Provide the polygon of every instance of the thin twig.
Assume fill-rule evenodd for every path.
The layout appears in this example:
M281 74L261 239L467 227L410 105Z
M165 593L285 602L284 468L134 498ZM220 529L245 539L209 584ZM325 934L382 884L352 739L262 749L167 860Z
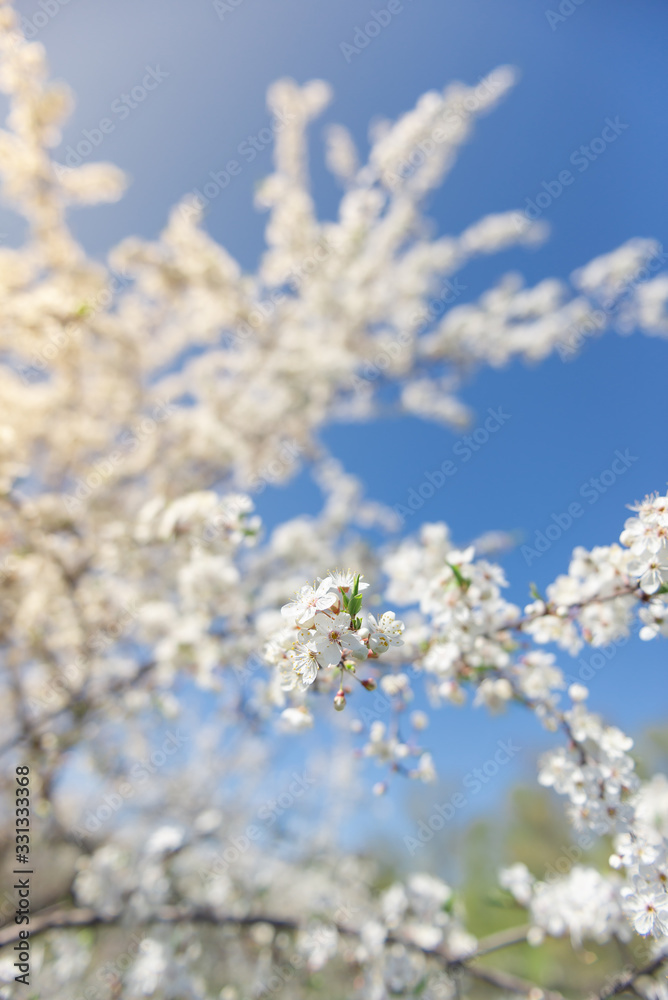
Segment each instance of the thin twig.
M643 976L651 975L659 969L668 959L668 952L664 952L659 955L644 967L634 970L624 977L618 979L606 988L595 994L590 995L589 1000L606 1000L628 990L632 990L637 980Z
M497 969L467 965L466 969L469 975L478 980L497 987L503 990L528 997L532 1000L563 1000L563 995L556 991L547 990L529 981Z

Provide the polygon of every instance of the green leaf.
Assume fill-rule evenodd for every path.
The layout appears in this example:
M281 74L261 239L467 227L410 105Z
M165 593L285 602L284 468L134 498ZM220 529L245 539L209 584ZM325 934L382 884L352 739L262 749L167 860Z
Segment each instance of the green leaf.
M462 590L467 590L470 585L471 581L465 578L462 574L460 570L456 565L448 563L454 574L456 579L459 586Z
M361 595L356 595L350 597L346 606L346 609L352 618L355 618L360 610L362 605L362 599Z
M484 896L485 903L491 907L504 909L517 908L518 904L510 891L501 887L497 887Z

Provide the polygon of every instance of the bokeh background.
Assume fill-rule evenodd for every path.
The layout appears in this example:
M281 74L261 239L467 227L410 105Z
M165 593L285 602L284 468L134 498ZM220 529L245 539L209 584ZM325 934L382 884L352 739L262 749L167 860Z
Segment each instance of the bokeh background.
M110 160L128 172L133 182L121 203L76 212L73 230L88 250L99 258L130 233L153 239L164 225L170 207L236 158L243 168L209 204L205 226L251 271L262 249L264 218L252 208L255 185L269 171L271 148L262 138L270 120L265 107L265 89L278 77L323 78L334 87L334 100L311 134L315 198L323 215L334 215L338 193L323 164L322 127L329 122L345 122L364 152L369 122L407 111L422 93L458 78L471 86L499 64L513 64L521 76L507 101L482 120L442 190L432 197L430 211L437 233L457 233L484 214L522 207L566 168L576 179L543 213L552 234L538 250L513 250L471 263L462 275L462 302L474 299L507 271L521 271L530 285L546 276L565 278L576 268L634 236L653 237L668 247L665 137L668 132L666 43L668 8L663 0L502 0L403 0L402 9L361 52L346 56L343 49L384 1L236 0L235 5L202 0L76 0L39 4L26 0L17 4L29 36L45 44L54 75L69 83L78 101L55 158L62 160L104 117L115 125L85 161ZM413 532L425 521L445 520L462 543L492 528L516 533L520 544L502 557L515 602L524 603L531 580L541 589L566 567L573 546L607 544L617 538L631 501L666 487L667 345L647 337L609 335L589 339L577 360L567 363L556 356L533 368L520 364L474 376L463 398L482 419L491 405L511 414L506 424L444 487L403 525L402 532ZM519 711L491 721L485 711L449 708L429 734L445 790L459 788L466 773L492 756L498 740L512 738L523 748L456 818L464 829L480 812L498 808L511 785L534 777L536 750L550 741ZM451 454L459 436L449 429L405 417L356 426L354 455L334 427L323 440L365 484L368 496L394 506ZM665 652L662 644L633 641L621 648L589 682L595 704L608 718L637 737L666 718ZM348 835L361 843L399 837L413 829L424 802L439 800L435 792L400 788L359 815ZM319 508L320 495L306 473L283 488L267 490L256 502L267 525ZM529 567L520 548L576 500L586 513ZM601 133L608 117L629 126L581 173L569 157ZM610 466L618 449L637 459L593 504L580 496L583 486ZM112 105L142 82L149 66L166 74L161 83L122 118ZM19 235L13 215L1 212L0 230L9 244ZM249 163L238 148L251 136L264 146ZM315 735L284 753L298 759ZM562 658L563 668L575 676L583 664Z

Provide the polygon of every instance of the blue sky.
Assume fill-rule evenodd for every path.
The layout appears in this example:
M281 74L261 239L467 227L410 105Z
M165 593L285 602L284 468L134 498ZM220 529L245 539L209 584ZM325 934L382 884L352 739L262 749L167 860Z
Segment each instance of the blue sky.
M443 188L429 204L437 232L457 233L486 213L521 207L565 168L574 150L601 134L608 116L629 126L543 214L552 229L550 240L537 251L515 250L470 264L462 276L470 299L507 271L520 270L531 284L547 276L567 277L574 268L636 236L652 236L668 247L665 139L668 129L665 46L668 11L664 0L589 0L560 6L573 12L551 25L545 11L560 11L553 0L408 0L364 50L347 60L341 48L385 1L241 0L220 18L210 0L70 0L45 21L36 2L25 0L18 7L47 48L53 72L73 87L78 104L57 157L108 116L115 124L95 153L127 169L133 184L120 204L75 213L75 232L91 252L100 256L125 235L156 236L171 205L237 156L239 144L266 126L265 89L276 77L323 78L332 84L336 97L321 122L345 122L365 150L368 123L376 116L394 117L411 107L421 93L458 78L471 85L499 64L514 64L521 80L503 104L482 121ZM667 484L665 375L668 344L649 338L611 334L589 342L574 363L553 358L533 368L520 364L478 374L464 390L464 399L482 419L489 407L502 407L511 418L405 526L412 531L425 520L448 520L455 537L464 541L489 529L517 530L529 541L573 502L582 501L585 513L539 558L528 567L519 547L504 558L515 601L523 602L530 579L542 587L566 567L573 546L607 544L618 536L630 502ZM355 457L345 460L349 469L363 476L370 497L400 504L454 450L458 434L411 418L359 427ZM590 683L597 707L631 732L666 718L665 645L635 643L621 649ZM252 209L253 186L270 168L268 147L211 204L206 226L250 270L261 250L264 219ZM513 715L490 726L482 712L450 711L434 736L438 755L452 779L511 732L527 743L540 737L533 722ZM299 486L264 494L260 507L269 524L317 505L316 492ZM149 67L167 74L146 99L122 119L111 109L120 96L141 82ZM324 215L334 212L336 193L322 167L320 121L313 131L314 186ZM611 467L617 450L632 457L625 472L591 504L581 493L587 482ZM533 770L520 756L494 788ZM334 453L340 452L336 427L324 436ZM14 236L14 222L2 213L0 229Z

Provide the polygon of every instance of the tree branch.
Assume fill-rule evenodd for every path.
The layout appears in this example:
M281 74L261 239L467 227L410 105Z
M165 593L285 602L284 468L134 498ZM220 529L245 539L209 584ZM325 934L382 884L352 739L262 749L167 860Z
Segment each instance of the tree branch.
M528 997L532 1000L563 1000L563 995L556 991L547 990L531 982L500 970L476 966L466 965L466 970L469 975L478 980L506 991Z
M531 925L524 925L519 927L512 927L488 936L480 940L474 956L476 958L482 957L488 954L506 947L525 942Z
M605 987L599 992L590 996L589 1000L607 1000L628 990L632 991L637 980L643 976L651 975L659 969L668 959L668 951L662 953L645 966L638 969L634 970L627 975L614 981L606 989Z
M393 943L401 943L417 949L441 962L449 972L464 970L478 980L535 1000L564 1000L560 993L544 990L535 984L499 970L469 965L470 962L489 953L525 940L527 927L517 927L491 935L480 941L477 949L469 956L459 959L451 959L441 950L422 949L398 935L390 933L387 940ZM155 924L204 923L216 926L232 925L248 927L261 923L268 923L278 930L297 932L302 922L295 918L282 918L264 914L237 916L220 914L208 908L172 905L162 907L146 919L138 922L139 926L149 926ZM120 915L105 917L88 907L68 908L58 906L37 912L31 919L29 927L31 938L53 929L102 926L117 926L123 921ZM0 948L19 940L20 926L11 925L0 930ZM355 928L341 924L334 924L341 935L354 936L358 933Z
M31 917L29 926L11 925L0 930L0 948L19 940L20 930L29 930L31 939L52 929L119 925L122 920L122 915L114 915L106 917L87 907L70 908L54 907L39 912ZM209 909L173 905L162 907L145 919L138 921L136 925L171 924L190 922L223 925L235 924L241 926L252 926L258 923L268 923L280 930L297 930L301 924L296 920L263 915L241 916L220 915ZM352 933L350 929L340 928L343 933Z
M133 676L120 678L110 683L106 689L97 693L91 693L81 692L64 705L52 712L36 718L28 722L26 727L20 732L0 746L0 756L26 740L38 737L42 728L68 712L80 709L86 712L96 709L104 705L109 697L122 692L140 680L154 668L156 662L150 661L141 666Z

